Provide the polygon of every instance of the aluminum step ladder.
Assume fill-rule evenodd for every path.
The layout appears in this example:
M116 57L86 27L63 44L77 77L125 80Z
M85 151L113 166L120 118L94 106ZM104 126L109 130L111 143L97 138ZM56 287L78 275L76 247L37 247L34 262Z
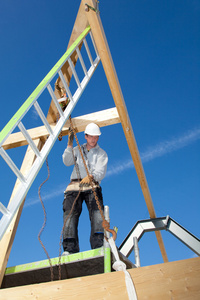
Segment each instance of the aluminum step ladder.
M88 26L65 53L28 98L0 133L0 154L10 168L14 173L20 182L16 193L11 202L7 207L2 203L0 201L0 211L2 215L0 222L0 241L8 227L20 205L26 196L28 191L42 166L59 135L68 118L72 112L99 63L100 60L91 31L90 26ZM16 130L17 126L36 155L36 158L28 174L25 177L19 170L15 163L4 149L3 145L7 138ZM39 151L27 130L22 122L22 121L28 112L34 105L37 114L48 132L48 137L40 152ZM49 107L52 99L59 114L59 119L55 126L51 126L48 122L42 109L38 102L39 98L45 91L49 91L47 93L49 97ZM69 100L67 107L63 111L59 102L63 102L63 99L57 99L51 85L55 81L56 77L60 77L60 79L66 92L66 95ZM61 69L67 61L71 70L75 85L72 93L72 88L68 86ZM79 61L79 70L73 63L71 58L73 54L77 54ZM77 74L81 71L83 75ZM81 43L85 46L80 47Z

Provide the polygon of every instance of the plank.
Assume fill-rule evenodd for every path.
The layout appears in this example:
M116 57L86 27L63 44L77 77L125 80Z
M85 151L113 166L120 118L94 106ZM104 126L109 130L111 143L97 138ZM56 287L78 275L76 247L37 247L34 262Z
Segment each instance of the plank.
M200 296L200 257L190 259L172 262L128 270L129 274L130 274L136 290L138 300L142 300L147 299L151 300L159 299L166 300L170 299L177 300L181 299L186 300L198 300ZM50 299L68 299L72 300L79 299L94 299L99 300L103 299L128 300L128 298L125 281L125 276L123 271L114 272L89 276L46 283L31 285L20 287L0 290L0 296L1 300L10 299L20 300L27 299L41 299L45 300Z
M81 132L84 131L85 127L88 123L93 122L97 123L100 127L116 124L120 122L117 110L116 108L111 108L109 109L108 109L93 113L73 118L72 121L74 125L76 128L77 132ZM3 147L5 150L22 146L27 145L27 142L25 138L21 132L16 132L18 133L11 134L4 143ZM50 135L45 127L46 126L41 126L31 129L27 130L29 134L33 140L37 140L38 138L46 140L45 139ZM69 120L68 120L63 128L62 133L63 136L67 135L69 131ZM55 125L51 125L52 129Z
M136 287L138 287L137 291L138 299L174 299L200 299L200 257L190 259L182 260L168 263L150 266L145 267L141 270L137 269L136 272L130 271L131 275L134 280Z

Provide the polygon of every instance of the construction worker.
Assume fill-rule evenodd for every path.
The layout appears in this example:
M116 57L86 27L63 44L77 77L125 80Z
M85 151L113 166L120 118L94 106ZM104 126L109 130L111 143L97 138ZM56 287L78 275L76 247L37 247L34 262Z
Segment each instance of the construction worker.
M71 130L68 137L68 144L63 154L63 163L67 166L75 165L72 172L70 185L69 183L64 194L63 210L64 214L63 218L64 220L63 247L64 251L62 255L70 255L68 254L79 252L78 225L79 219L82 209L82 204L84 199L88 209L91 225L90 243L92 249L98 248L103 245L104 235L104 231L102 227L102 219L100 211L97 205L91 184L91 180L97 196L102 212L104 207L103 204L102 190L100 186L101 180L105 177L108 161L108 157L105 151L99 147L97 143L101 134L99 126L94 123L91 123L86 126L84 134L85 134L86 143L81 146L82 153L89 172L89 177L88 175L81 156L78 146L73 148L73 143L74 135Z

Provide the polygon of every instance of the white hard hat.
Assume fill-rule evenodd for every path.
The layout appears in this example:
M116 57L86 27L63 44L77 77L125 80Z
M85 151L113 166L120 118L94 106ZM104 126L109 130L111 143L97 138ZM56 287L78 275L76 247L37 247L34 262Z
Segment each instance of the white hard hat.
M94 123L91 123L87 125L85 129L85 132L83 133L93 136L100 136L101 134L101 133L100 129L98 125Z

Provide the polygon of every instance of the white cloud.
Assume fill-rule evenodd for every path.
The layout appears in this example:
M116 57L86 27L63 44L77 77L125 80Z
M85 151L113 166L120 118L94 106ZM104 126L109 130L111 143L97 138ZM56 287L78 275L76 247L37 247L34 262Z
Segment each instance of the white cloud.
M145 163L157 158L165 155L185 147L199 139L200 139L200 128L195 128L195 129L188 131L182 135L177 137L172 138L168 140L166 140L155 145L150 147L148 147L146 151L140 154L142 162ZM130 168L134 167L133 161L131 160L130 160L125 162L121 162L121 161L110 167L108 171L107 172L107 176L111 176L117 174L118 174Z
M159 157L185 147L194 142L200 138L200 128L198 128L191 131L186 132L184 135L174 138L171 139L167 141L162 142L158 144L153 147L147 149L147 151L141 154L141 158L143 162L146 162L158 157Z
M59 195L63 195L64 191L66 187L62 186L56 186L56 188L52 190L49 191L48 194L42 194L41 197L43 202L47 201L59 196ZM28 198L26 202L25 201L25 206L23 207L28 207L34 205L38 203L40 203L39 194L37 198L33 197L34 198Z

